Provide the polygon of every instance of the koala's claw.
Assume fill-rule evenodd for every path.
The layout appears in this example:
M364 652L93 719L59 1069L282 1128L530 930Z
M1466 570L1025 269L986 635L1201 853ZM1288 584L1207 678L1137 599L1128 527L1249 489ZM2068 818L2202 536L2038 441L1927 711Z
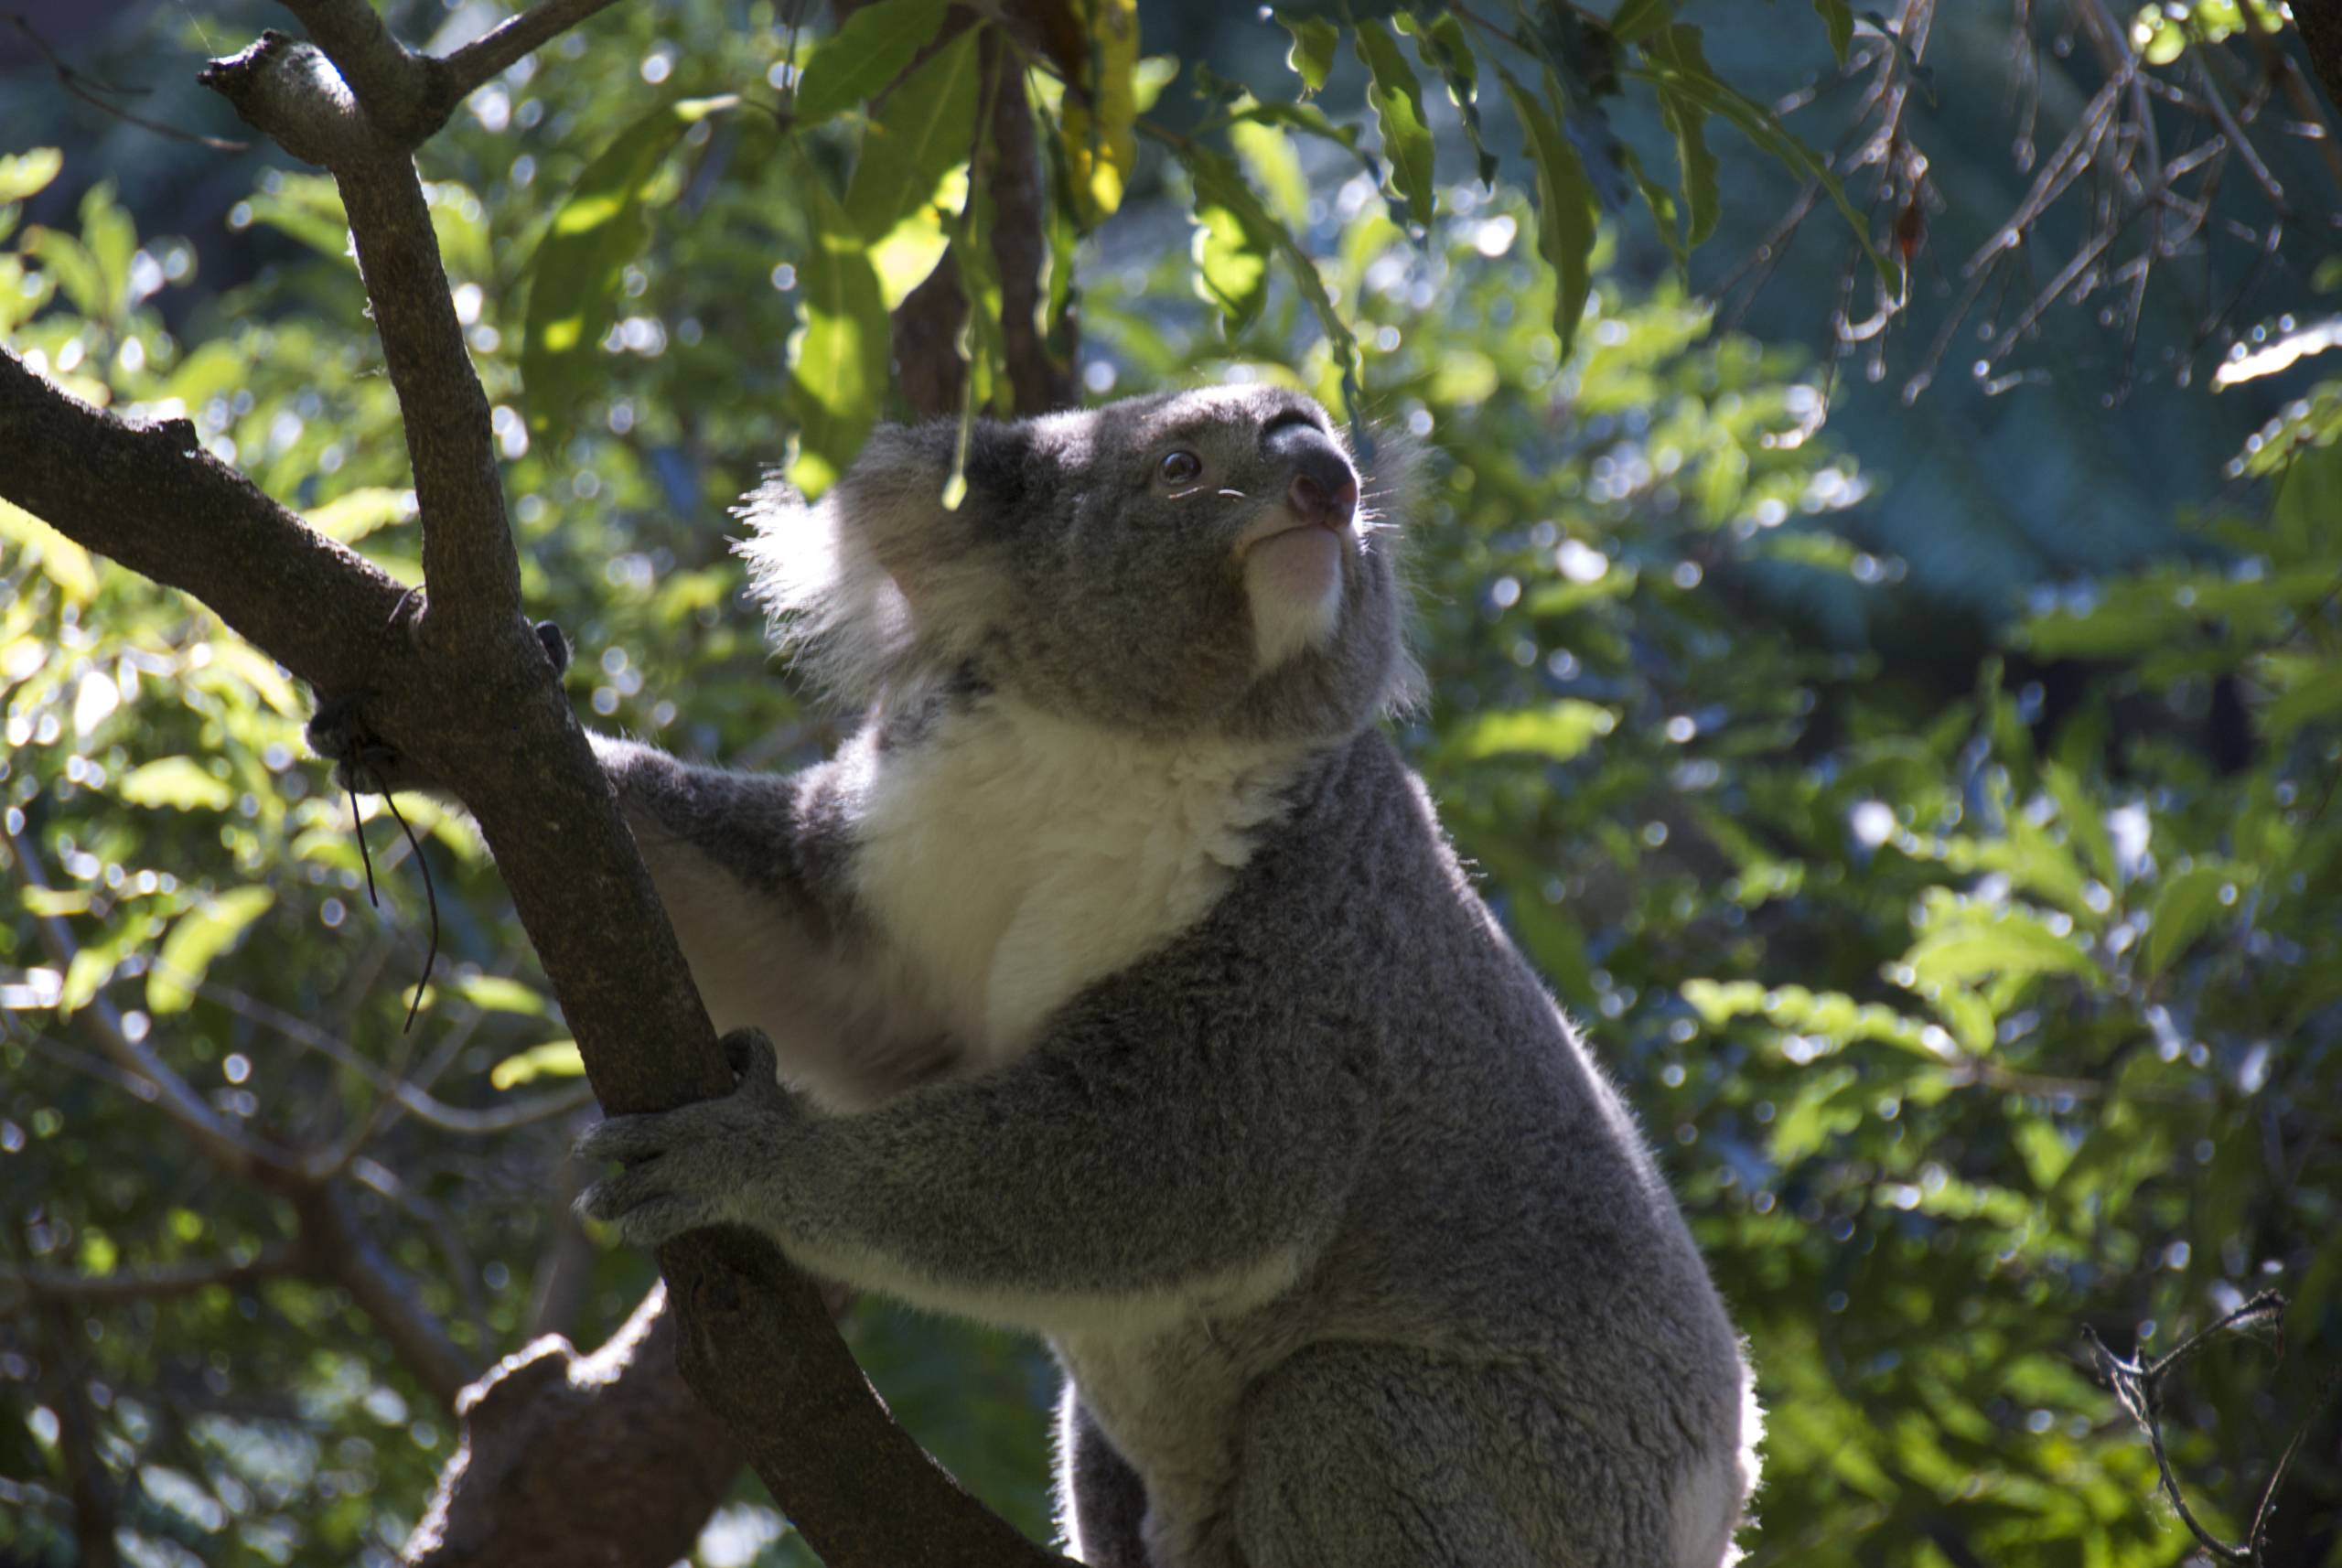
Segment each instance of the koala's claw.
M738 1080L732 1093L661 1112L609 1117L587 1131L575 1144L575 1155L586 1162L618 1162L628 1168L588 1187L575 1205L579 1216L608 1223L629 1244L652 1247L687 1230L734 1220L747 1187L776 1157L798 1112L795 1097L779 1082L775 1050L762 1032L744 1028L725 1036L724 1047Z

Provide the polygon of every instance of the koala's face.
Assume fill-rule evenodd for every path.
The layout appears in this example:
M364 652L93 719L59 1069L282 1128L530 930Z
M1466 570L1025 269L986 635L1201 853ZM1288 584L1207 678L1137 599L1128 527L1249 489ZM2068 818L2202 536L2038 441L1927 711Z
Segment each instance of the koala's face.
M812 602L784 579L790 543L768 504L754 505L760 590L783 618L820 620L800 632L831 665L876 655L898 668L972 666L990 685L1073 718L1168 736L1211 735L1261 741L1346 734L1370 717L1402 681L1400 594L1391 533L1335 423L1309 398L1272 387L1241 386L1166 394L1011 424L978 424L967 461L968 492L956 510L940 504L957 431L950 424L882 430L811 521L830 514L828 596L854 603Z

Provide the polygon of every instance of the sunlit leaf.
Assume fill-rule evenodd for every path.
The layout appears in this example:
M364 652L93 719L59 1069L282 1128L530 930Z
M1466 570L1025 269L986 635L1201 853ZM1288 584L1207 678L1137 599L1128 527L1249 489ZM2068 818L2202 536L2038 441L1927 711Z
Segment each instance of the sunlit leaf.
M930 57L886 98L865 129L857 162L843 202L848 221L865 237L886 310L891 311L935 270L949 246L949 223L965 204L980 71L976 33L965 30Z
M16 154L0 155L0 203L24 199L42 190L54 179L62 167L61 149L43 145Z
M1139 19L1136 0L1076 0L1086 20L1087 68L1081 77L1089 91L1083 95L1069 94L1062 112L1063 137L1074 191L1085 225L1090 225L1119 209L1136 161L1136 73L1139 46Z
M1506 754L1530 754L1562 762L1574 758L1616 727L1617 716L1609 708L1578 699L1563 699L1540 707L1477 715L1457 730L1448 744L1449 754L1456 760L1472 761Z
M382 487L360 487L303 514L306 521L326 536L345 543L355 542L385 526L411 521L416 514L413 490Z
M123 800L134 805L188 810L223 810L234 800L234 791L227 782L212 775L192 757L166 757L136 768L121 779L114 791Z
M1497 156L1486 145L1477 99L1478 66L1461 22L1452 14L1442 14L1428 21L1413 13L1402 10L1392 15L1393 26L1414 39L1416 51L1423 62L1440 74L1475 153L1478 175L1486 189L1494 190L1499 166Z
M790 339L789 354L792 380L785 403L797 426L796 453L789 471L790 481L809 498L820 495L841 475L874 426L888 385L891 359L891 324L865 242L817 170L800 161L800 196L811 221L812 248L800 264L803 322Z
M623 269L640 253L649 235L643 207L671 153L693 124L736 104L736 98L678 100L642 116L619 133L587 166L555 212L525 271L529 293L521 369L532 429L546 430L593 381L601 338L618 314Z
M1537 209L1540 251L1557 278L1554 321L1563 360L1571 354L1592 288L1591 256L1596 231L1597 200L1576 152L1567 141L1545 102L1528 92L1507 72L1499 72L1508 94L1525 133L1529 151L1537 172ZM1546 80L1548 94L1559 97L1550 74Z
M1294 37L1286 62L1302 79L1305 92L1322 91L1329 78L1339 41L1339 33L1334 24L1322 17L1297 18L1281 16L1278 20Z
M174 922L146 978L147 1010L157 1015L185 1011L194 1000L194 987L200 983L215 958L231 947L252 922L271 907L276 895L267 886L249 886L230 890L197 903Z
M86 550L38 519L5 500L0 500L0 537L24 554L19 558L33 561L68 600L80 606L94 598L99 587L99 563Z
M564 1039L541 1044L499 1060L490 1069L489 1078L492 1088L504 1091L531 1082L540 1078L575 1078L584 1076L585 1066L575 1040Z
M1424 117L1419 81L1388 28L1377 20L1358 21L1353 31L1353 48L1371 76L1368 97L1375 112L1393 193L1402 199L1413 220L1419 226L1429 226L1434 209L1434 143Z
M2038 916L2012 909L2004 913L1954 921L1927 931L1905 960L1926 984L1963 985L1990 975L2078 974L2096 980L2103 977L2098 963L2074 940L2051 929Z

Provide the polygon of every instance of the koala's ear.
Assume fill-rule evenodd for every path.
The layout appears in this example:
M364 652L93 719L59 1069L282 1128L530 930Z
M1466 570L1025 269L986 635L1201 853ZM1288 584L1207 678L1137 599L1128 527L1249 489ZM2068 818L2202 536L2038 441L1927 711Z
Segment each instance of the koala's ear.
M736 510L752 532L738 548L750 563L752 591L771 618L777 646L842 702L861 703L920 665L954 663L972 650L992 621L1009 611L1006 576L999 563L1004 503L1026 483L1016 464L1016 428L980 424L972 434L967 490L955 508L944 504L957 442L957 425L940 423L916 427L883 424L874 431L858 459L819 503L810 505L779 479L771 479Z

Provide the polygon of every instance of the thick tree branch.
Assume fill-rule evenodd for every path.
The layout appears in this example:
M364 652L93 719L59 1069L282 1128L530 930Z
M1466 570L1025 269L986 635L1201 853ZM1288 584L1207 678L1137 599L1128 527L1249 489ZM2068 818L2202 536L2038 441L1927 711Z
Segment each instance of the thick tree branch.
M2342 111L2342 5L2334 0L2307 0L2293 7L2294 19L2301 33L2308 60L2325 93L2328 104Z
M403 421L423 527L424 577L450 634L465 641L467 627L510 621L519 612L519 570L507 523L488 407L455 311L424 196L404 141L373 128L372 103L402 91L420 64L389 36L365 0L302 0L294 5L317 34L334 70L358 91L356 121L368 131L356 134L346 96L324 80L317 51L277 34L203 72L199 80L229 99L243 118L306 158L314 146L338 184ZM320 122L337 129L331 139L317 134Z
M664 1291L654 1288L624 1327L591 1357L581 1357L557 1335L539 1339L500 1363L463 1396L464 1437L405 1552L415 1568L494 1567L544 1562L612 1568L666 1563L683 1558L742 1461L722 1422L673 1373L675 1315L664 1311Z

